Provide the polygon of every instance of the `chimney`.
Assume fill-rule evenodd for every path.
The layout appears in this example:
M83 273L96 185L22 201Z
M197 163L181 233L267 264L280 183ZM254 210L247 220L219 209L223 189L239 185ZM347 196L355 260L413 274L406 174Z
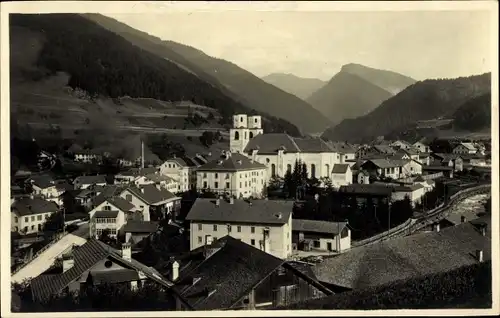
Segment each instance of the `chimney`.
M217 207L220 206L220 200L221 199L217 198L215 204Z
M144 169L144 165L145 161L144 156L144 142L145 141L141 140L141 168Z
M175 259L171 265L172 266L170 276L170 280L172 281L176 281L178 279L179 275L179 264Z
M315 201L318 202L319 202L319 194L315 194L314 197Z
M65 272L72 268L74 265L74 258L70 251L69 253L67 253L63 254L63 272Z
M482 236L486 236L487 229L487 225L485 224L483 224L480 228L481 234Z
M144 193L145 189L144 191L144 187L141 187L140 189L141 193Z
M124 243L123 242L121 251L122 255L122 258L128 261L130 261L132 260L131 253L131 244L127 242L128 243Z
M461 216L461 223L465 223L467 220L465 216Z
M484 261L483 254L483 250L476 250L476 256L477 260L481 263Z
M231 196L230 195L229 202L230 204L234 204L234 198Z

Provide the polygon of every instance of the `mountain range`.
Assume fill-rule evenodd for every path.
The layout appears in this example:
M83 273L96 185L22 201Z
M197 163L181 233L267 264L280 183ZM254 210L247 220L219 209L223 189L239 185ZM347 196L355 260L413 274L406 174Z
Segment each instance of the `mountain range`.
M95 14L85 14L84 17L106 29L122 37L131 43L157 56L176 64L183 69L193 74L203 81L222 90L227 95L249 108L283 119L291 123L306 133L315 133L322 132L331 124L327 118L305 101L266 82L249 72L230 62L209 56L203 52L192 47L171 41L166 41L150 35L111 18Z
M334 127L328 129L323 133L322 138L333 140L341 140L353 142L363 142L372 140L378 136L397 135L410 129L414 129L418 121L447 118L465 118L475 112L488 107L488 95L491 91L491 72L486 74L450 79L431 79L418 82L408 87L394 96L384 101L377 107L366 115L352 119L346 119ZM478 126L485 126L482 128L488 128L486 124L487 119L478 119ZM458 113L469 114L461 117L455 113L462 105L466 106ZM461 129L465 128L468 124L464 123ZM476 100L480 95L482 99Z
M406 76L393 72L384 70L380 70L357 64L346 64L326 84L306 98L306 101L326 116L331 121L337 124L346 119L350 119L365 115L387 100L415 82L415 80Z
M286 92L290 93L304 100L305 100L313 93L319 89L327 83L319 79L313 78L305 78L297 76L292 74L278 73L273 73L261 78L266 82L275 86Z

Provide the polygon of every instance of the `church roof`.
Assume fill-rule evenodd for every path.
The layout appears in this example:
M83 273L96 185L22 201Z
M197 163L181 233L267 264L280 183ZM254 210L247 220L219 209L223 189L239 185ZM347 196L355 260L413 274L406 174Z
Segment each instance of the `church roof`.
M244 151L246 153L250 153L254 150L258 150L258 154L276 154L280 148L281 149L288 153L295 153L299 152L308 153L335 152L335 150L326 142L320 138L315 137L301 138L292 137L283 133L271 133L269 134L259 134L250 140Z

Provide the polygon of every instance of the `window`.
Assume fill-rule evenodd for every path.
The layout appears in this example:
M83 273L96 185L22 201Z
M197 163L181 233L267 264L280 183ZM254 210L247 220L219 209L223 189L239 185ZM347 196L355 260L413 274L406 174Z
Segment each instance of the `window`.
M216 241L217 239L218 238L214 236L213 239L213 241Z
M198 236L198 243L202 243L202 237L200 236Z
M313 243L313 245L315 248L319 248L320 246L320 241L319 240L315 240Z
M230 183L228 182L226 182L226 189L229 189L230 187Z
M18 217L15 217L15 221L17 224L18 220Z
M254 121L254 123L257 123L257 118L255 118Z
M42 220L42 215L37 215L37 220L40 221Z
M230 174L228 173L226 173L225 178L225 179L229 179L230 178Z
M29 222L29 218L27 217L26 216L24 221L26 222Z
M240 117L240 122L243 122L243 117Z
M203 173L203 178L207 178L207 173Z
M270 163L270 159L268 157L266 160L267 165L268 164Z
M240 182L240 188L242 188L242 182Z
M34 230L35 226L33 224L31 227L31 230Z
M239 140L239 133L237 130L235 133L234 140Z
M245 181L245 187L247 187L247 181Z
M40 224L38 224L38 231L42 231L42 225Z
M213 225L213 231L217 231L217 225Z
M315 168L316 170L315 164L311 164L311 177L314 178L316 177L316 172Z
M251 229L251 233L255 233L255 227L252 226Z
M31 216L31 220L32 222L35 221L35 216Z
M237 226L237 232L241 232L241 226Z
M126 200L130 202L132 201L132 195L128 194L126 196Z
M276 168L275 164L272 164L271 167L271 173L272 177L275 177L276 175Z
M325 168L327 175L328 177L330 174L330 167L328 163L327 165L326 163Z
M112 210L111 209L111 206L106 205L106 206L103 207L103 210L108 211Z
M291 174L292 170L291 164L287 164L287 172L290 172Z
M251 239L251 245L255 246L255 239Z
M228 225L227 227L229 233L230 231L231 233L232 229L231 225Z
M202 224L198 224L198 230L201 231L202 231Z
M244 139L247 139L247 132L245 131L244 135Z
M253 138L253 132L250 132L249 135L250 139Z
M217 180L218 176L218 173L215 173L215 177Z
M207 181L204 181L203 184L203 188L205 188L206 190L207 186Z

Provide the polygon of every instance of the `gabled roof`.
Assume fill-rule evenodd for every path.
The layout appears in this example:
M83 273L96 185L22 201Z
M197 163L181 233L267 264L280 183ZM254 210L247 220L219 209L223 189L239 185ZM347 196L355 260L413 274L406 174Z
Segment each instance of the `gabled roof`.
M299 219L292 219L292 231L303 232L320 233L336 235L340 233L348 224L347 222L334 222L313 220Z
M361 166L364 166L367 162L371 162L372 163L376 166L380 168L384 168L401 167L410 162L412 160L398 159L370 159Z
M373 149L380 153L385 154L392 154L396 153L396 149L395 151L391 146L387 145L375 145L374 144Z
M127 190L146 203L152 205L165 201L178 198L176 196L161 186L159 190L156 185L152 184L146 184L148 185L131 186L124 190L125 191Z
M460 143L457 147L461 145L468 149L469 150L473 151L477 150L476 146L472 143L471 143L464 142Z
M332 173L341 174L343 174L347 172L350 167L348 164L334 164L334 165L332 169Z
M44 175L40 175L38 176L34 176L29 179L31 182L32 180L32 184L42 189L44 189L55 186L55 182L53 178L50 176Z
M243 200L235 199L233 205L221 199L218 207L215 199L211 199L197 198L185 220L194 221L219 222L261 224L274 224L281 225L287 223L293 209L293 201L264 200L252 200L251 204Z
M438 232L422 233L404 237L385 240L379 243L353 248L336 257L326 259L321 263L316 265L313 270L320 281L353 289L357 289L382 285L401 280L405 280L422 276L449 271L459 267L478 263L475 257L476 250L483 250L484 260L487 261L491 259L491 238L487 236L482 236L476 226L471 223L464 223L456 226L445 228Z
M36 277L31 280L31 286L33 297L39 300L44 300L53 295L61 291L72 282L77 279L85 272L89 270L100 261L109 258L135 270L142 271L147 277L160 284L167 287L172 286L171 282L162 277L157 271L133 259L129 261L122 258L120 251L117 250L96 239L90 239L84 244L78 247L74 247L71 253L74 259L74 266L65 272L59 274L43 275Z
M94 200L94 205L98 205L102 203L108 199L109 198L111 198L115 196L119 196L128 186L124 185L107 185L100 189L100 193Z
M182 272L173 289L195 310L206 310L229 309L239 303L253 288L281 266L284 261L230 236L225 236L217 241L220 247L218 251L200 263L197 267L186 272ZM191 284L195 278L195 285Z
M40 198L24 198L15 202L12 206L12 210L17 212L20 216L34 215L36 214L57 212L59 209L56 203L52 201L48 201Z
M152 173L144 176L146 179L156 183L164 182L169 183L175 180L171 179L173 178L157 173Z
M127 212L135 210L136 208L133 204L126 200L121 197L117 196L114 196L107 199L105 200L108 202L113 205L119 209L124 212Z
M258 153L263 154L275 154L282 147L286 153L293 153L300 152L300 149L292 137L286 134L282 133L272 133L270 134L259 134L251 139L250 140L244 150L245 153L250 153L254 150L258 150Z
M327 143L331 149L335 152L337 152L343 154L354 154L356 151L356 149L351 145L347 143L343 142L339 142L327 141Z
M75 177L74 183L85 184L91 184L106 183L106 176L104 175L97 175L93 176L80 176L76 178Z
M249 158L243 155L238 153L234 153L226 152L226 154L201 166L197 168L197 171L236 171L247 170L262 169L266 169L266 166L256 161L253 161Z
M320 138L314 137L312 138L293 138L300 151L300 152L307 153L316 153L332 152L336 151L323 140Z

